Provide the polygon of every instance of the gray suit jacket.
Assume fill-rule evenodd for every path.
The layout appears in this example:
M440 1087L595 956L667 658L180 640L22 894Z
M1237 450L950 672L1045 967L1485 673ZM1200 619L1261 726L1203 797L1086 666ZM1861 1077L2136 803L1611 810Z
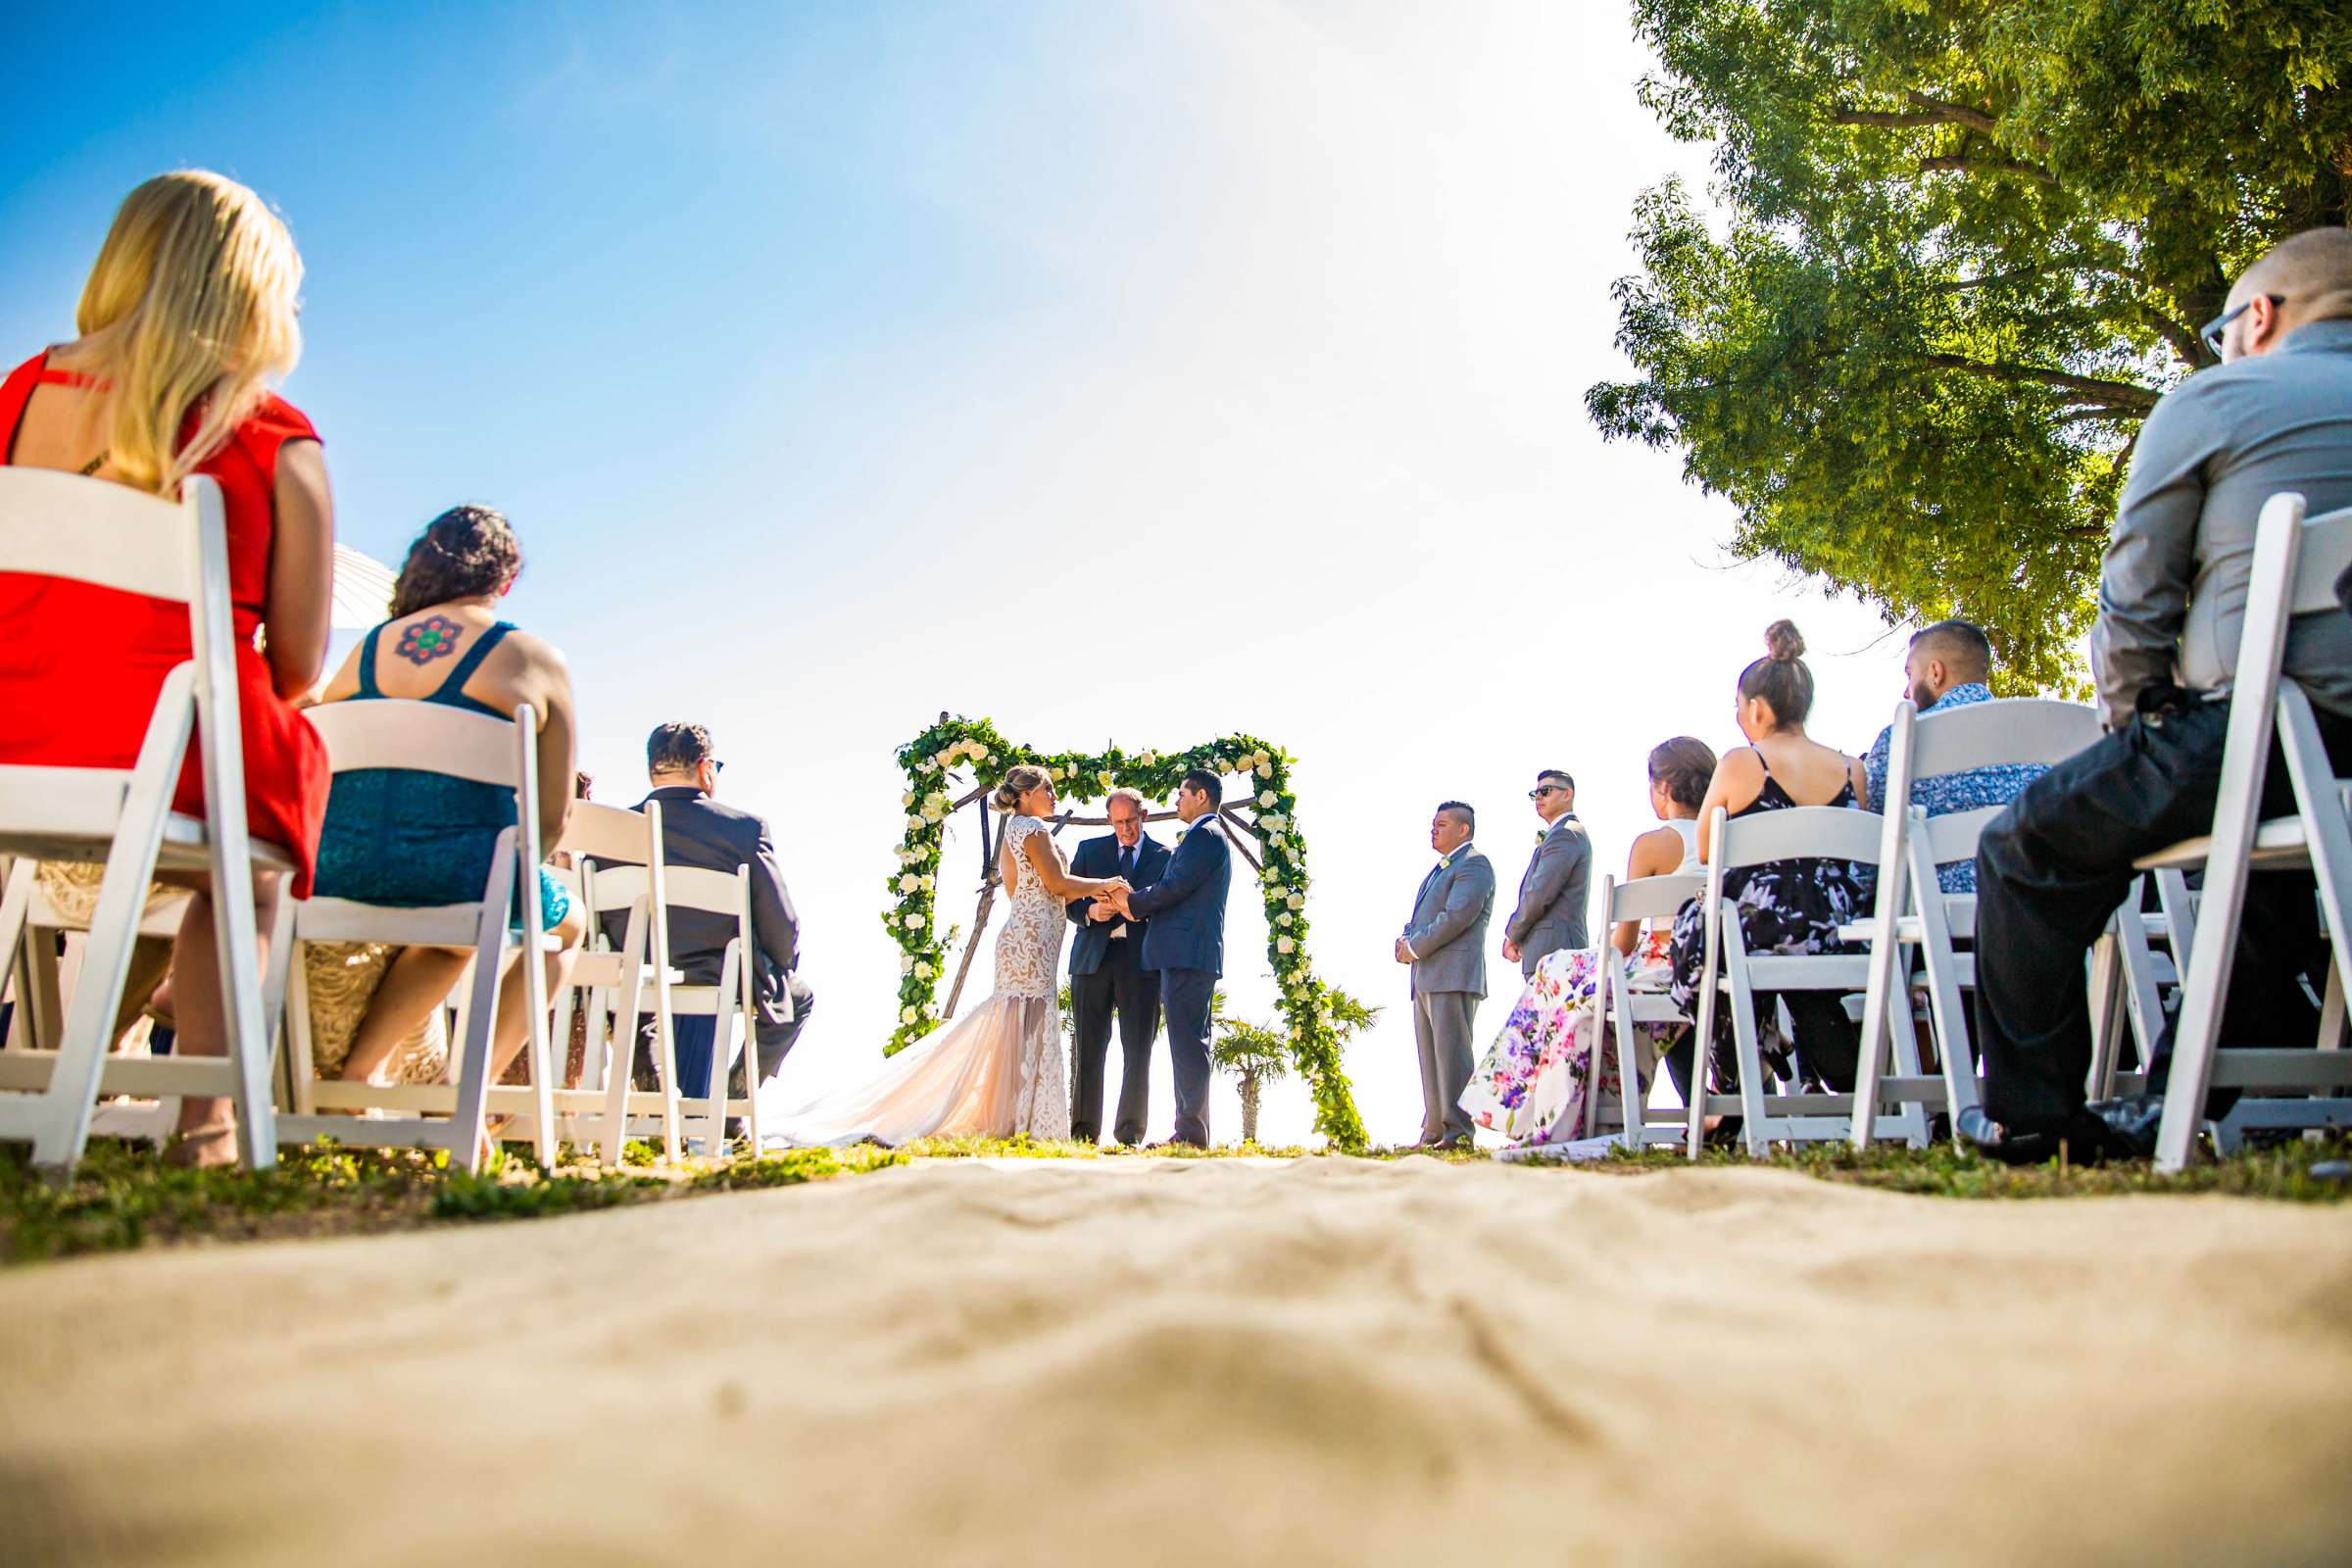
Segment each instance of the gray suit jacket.
M1572 811L1554 822L1529 862L1519 887L1518 906L1506 921L1505 936L1521 948L1522 976L1531 976L1543 956L1565 949L1584 949L1588 944L1587 913L1591 853L1589 835Z
M1488 927L1494 898L1495 881L1491 863L1468 843L1426 878L1416 898L1412 918L1402 933L1416 958L1411 967L1411 994L1455 992L1483 998L1487 993L1485 958Z

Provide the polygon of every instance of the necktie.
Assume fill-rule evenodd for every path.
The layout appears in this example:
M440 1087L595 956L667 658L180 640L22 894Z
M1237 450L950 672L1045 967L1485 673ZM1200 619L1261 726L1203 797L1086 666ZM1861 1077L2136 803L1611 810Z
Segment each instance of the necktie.
M1129 846L1122 846L1120 853L1120 876L1132 879L1134 868L1134 848Z

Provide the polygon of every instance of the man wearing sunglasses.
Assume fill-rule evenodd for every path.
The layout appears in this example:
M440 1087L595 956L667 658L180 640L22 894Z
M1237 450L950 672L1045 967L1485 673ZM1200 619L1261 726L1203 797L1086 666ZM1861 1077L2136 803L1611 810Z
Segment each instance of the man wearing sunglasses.
M774 1077L813 1009L813 992L799 972L798 918L779 866L771 831L763 817L714 799L724 761L716 757L710 730L697 723L663 723L648 736L649 795L662 805L663 854L666 864L733 873L740 864L750 869L755 938L755 1051L760 1082ZM670 955L690 985L715 985L720 978L724 950L738 930L735 916L673 907L669 915ZM682 1013L672 1020L681 1096L698 1099L708 1094L715 1051L715 1018ZM625 915L605 918L605 929L616 950L624 939ZM637 1055L642 1084L655 1088L650 1048ZM735 1092L743 1089L743 1063L738 1059L729 1078ZM654 1021L645 1023L649 1044Z
M1586 947L1591 855L1590 839L1574 811L1575 782L1565 770L1544 769L1528 795L1544 826L1519 887L1517 906L1505 924L1502 957L1520 964L1524 977L1532 977L1542 958L1552 952Z
M2301 492L2314 514L2352 506L2352 230L2333 227L2289 237L2248 268L2203 334L2223 363L2196 372L2160 399L2137 433L2118 519L2105 552L2090 654L2110 733L2034 781L1980 839L1976 1036L1985 1065L1985 1103L1958 1118L1961 1137L1998 1158L2036 1163L2069 1145L2078 1160L2152 1152L2162 1094L2085 1107L2083 1086L2091 1053L2082 956L2128 892L2134 858L2211 829L2259 512L2276 493ZM2327 957L2308 873L2259 872L2250 877L2220 1043L2259 1048L2316 1040ZM2352 619L2333 607L2289 624L2282 668L2307 691L2339 772L2352 762ZM2275 756L2264 788L2264 815L2293 809L2285 770ZM2211 1099L2207 1114L2226 1113L2232 1090ZM2169 1036L2150 1081L2162 1086Z

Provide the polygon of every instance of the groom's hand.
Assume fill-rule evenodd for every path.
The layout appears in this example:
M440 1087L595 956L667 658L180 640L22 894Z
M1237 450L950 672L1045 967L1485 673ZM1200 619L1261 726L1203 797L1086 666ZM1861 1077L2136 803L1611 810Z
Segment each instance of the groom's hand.
M1501 953L1506 961L1515 962L1520 961L1523 956L1523 951L1518 943L1506 938L1502 946Z
M1091 921L1105 922L1118 918L1118 910L1104 898L1100 898L1090 906L1088 917Z

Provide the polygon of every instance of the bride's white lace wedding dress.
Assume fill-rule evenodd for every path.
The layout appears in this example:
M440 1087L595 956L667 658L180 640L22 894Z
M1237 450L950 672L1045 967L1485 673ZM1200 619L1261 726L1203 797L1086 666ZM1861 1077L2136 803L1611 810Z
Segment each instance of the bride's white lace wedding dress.
M1040 1140L1067 1140L1071 1130L1055 984L1066 911L1038 879L1023 851L1026 839L1046 827L1038 817L1015 815L1004 826L1004 856L1011 864L1008 918L995 945L995 992L971 1013L886 1059L873 1076L785 1110L762 1128L797 1146L843 1145L870 1138L892 1146L919 1138L970 1135L1005 1137L1024 1132Z

